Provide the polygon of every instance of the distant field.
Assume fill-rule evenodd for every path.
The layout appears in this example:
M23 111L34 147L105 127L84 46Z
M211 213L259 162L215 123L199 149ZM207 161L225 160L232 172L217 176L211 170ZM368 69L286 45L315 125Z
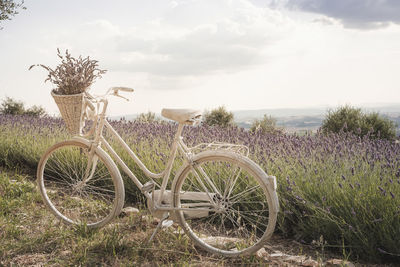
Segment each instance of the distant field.
M285 129L286 132L291 133L298 132L302 133L310 131L315 132L321 126L328 109L328 107L321 107L319 108L291 108L271 109L249 110L243 110L233 111L235 123L242 128L249 129L254 120L262 118L264 114L271 116L277 119L277 125ZM397 131L400 135L400 104L393 104L391 105L373 105L361 106L362 110L368 112L378 112L398 124ZM132 120L138 116L131 114L130 115L116 116L112 118L117 120L121 117L124 117L128 120ZM160 114L156 114L158 118L163 119Z
M300 242L308 244L323 237L325 248L337 251L354 259L362 259L374 262L397 262L400 256L400 168L400 145L393 142L363 139L350 135L306 135L302 136L286 134L282 135L269 135L253 134L243 129L234 127L223 129L216 127L201 126L187 128L184 134L185 142L191 145L214 140L249 145L252 159L259 163L266 172L277 176L281 209L278 220L277 231L282 235L294 238ZM0 165L12 169L18 168L34 172L41 155L50 144L68 138L62 120L49 118L37 119L29 117L8 116L0 115ZM165 165L165 160L176 126L170 123L155 123L151 124L120 121L112 121L114 126L144 161L151 171L160 171ZM139 202L144 201L132 183L127 182L126 187L129 202ZM137 169L129 162L140 179L145 179Z
M246 128L250 128L251 124L255 119L259 119L265 114L269 116L272 116L277 119L277 125L284 128L286 132L292 133L297 132L304 132L309 131L316 132L319 127L321 126L329 108L325 107L326 108L301 108L273 109L251 110L235 111L234 114L236 123L240 126ZM398 125L397 131L400 135L400 105L394 104L392 105L380 105L360 106L361 109L366 112L377 112L393 121Z

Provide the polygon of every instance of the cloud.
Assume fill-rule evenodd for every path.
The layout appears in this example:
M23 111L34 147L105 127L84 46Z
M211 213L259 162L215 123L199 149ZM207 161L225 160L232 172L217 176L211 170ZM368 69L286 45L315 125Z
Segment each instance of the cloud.
M330 26L332 25L336 25L337 23L338 22L334 19L329 17L324 16L320 16L322 17L319 17L313 20L312 22L317 23L324 25Z
M96 41L98 49L105 49L106 53L95 52L103 55L110 69L132 72L141 72L156 76L186 76L205 75L220 72L234 72L249 68L266 62L268 58L265 52L266 48L283 38L284 33L291 30L290 22L278 12L270 9L257 7L245 0L225 0L217 1L196 0L192 1L173 1L165 15L155 20L145 22L130 28L115 27L111 22L101 21L86 24L85 28L79 30L79 36L85 36L85 42L92 43L87 40L91 38ZM84 45L80 43L80 48Z
M120 65L121 68L133 71L145 71L153 74L164 75L188 75L205 74L210 72L236 70L263 62L264 57L262 53L263 47L273 40L266 30L261 32L251 31L245 25L227 20L211 25L201 25L185 33L175 36L159 36L149 40L139 38L133 35L126 35L118 37L117 43L117 47L120 58L124 58L124 63Z
M321 14L338 19L342 22L344 26L349 28L368 29L380 28L385 27L392 23L400 24L400 1L396 0L283 0L273 0L269 5L275 7L284 5L290 9L299 10Z

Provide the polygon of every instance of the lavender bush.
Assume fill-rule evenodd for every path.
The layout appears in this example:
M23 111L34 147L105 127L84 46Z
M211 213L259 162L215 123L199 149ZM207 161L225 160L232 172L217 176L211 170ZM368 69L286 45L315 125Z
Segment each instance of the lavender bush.
M192 146L202 142L221 141L247 145L251 151L251 157L269 174L275 175L278 179L278 190L281 208L278 219L278 230L281 234L292 237L301 242L310 243L323 237L327 242L327 247L348 253L352 258L360 258L372 261L399 261L400 255L400 158L400 144L388 141L357 137L349 133L298 136L294 135L270 135L259 132L253 133L237 127L218 128L204 125L199 127L187 127L184 132L185 142ZM52 143L68 138L62 120L53 118L38 118L0 115L0 164L9 167L18 166L34 170L41 155ZM160 171L164 168L174 134L177 126L169 123L147 123L120 121L112 121L112 124L148 167L151 171ZM133 183L127 181L126 188L131 200L143 200ZM145 182L145 177L125 153L121 153L138 177ZM122 151L117 145L115 150Z

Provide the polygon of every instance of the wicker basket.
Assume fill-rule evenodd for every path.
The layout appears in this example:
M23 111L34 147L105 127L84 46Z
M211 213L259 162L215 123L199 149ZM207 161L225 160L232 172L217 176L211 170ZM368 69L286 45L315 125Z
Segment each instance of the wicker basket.
M83 93L79 94L71 95L58 95L51 91L51 95L52 95L60 111L62 117L66 125L69 132L74 135L80 134L82 125L82 113L83 109L84 97Z

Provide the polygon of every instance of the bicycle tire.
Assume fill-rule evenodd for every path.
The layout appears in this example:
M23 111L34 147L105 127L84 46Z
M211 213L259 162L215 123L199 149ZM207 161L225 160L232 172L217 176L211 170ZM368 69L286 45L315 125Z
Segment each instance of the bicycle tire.
M233 257L250 254L260 249L273 232L275 227L279 205L276 191L264 171L255 163L249 159L238 154L225 151L206 151L195 156L192 164L183 167L174 184L174 194L173 198L175 210L175 217L187 235L200 247L212 253ZM214 185L215 189L206 179L202 171L207 175ZM187 210L178 210L183 208Z
M124 203L124 187L122 179L117 167L108 154L98 147L93 152L92 161L88 164L89 160L90 142L84 139L78 140L77 139L60 142L50 147L42 156L39 163L37 173L37 180L41 195L45 203L56 217L69 224L85 224L90 228L102 227L120 213ZM85 182L83 182L83 177L91 177Z

